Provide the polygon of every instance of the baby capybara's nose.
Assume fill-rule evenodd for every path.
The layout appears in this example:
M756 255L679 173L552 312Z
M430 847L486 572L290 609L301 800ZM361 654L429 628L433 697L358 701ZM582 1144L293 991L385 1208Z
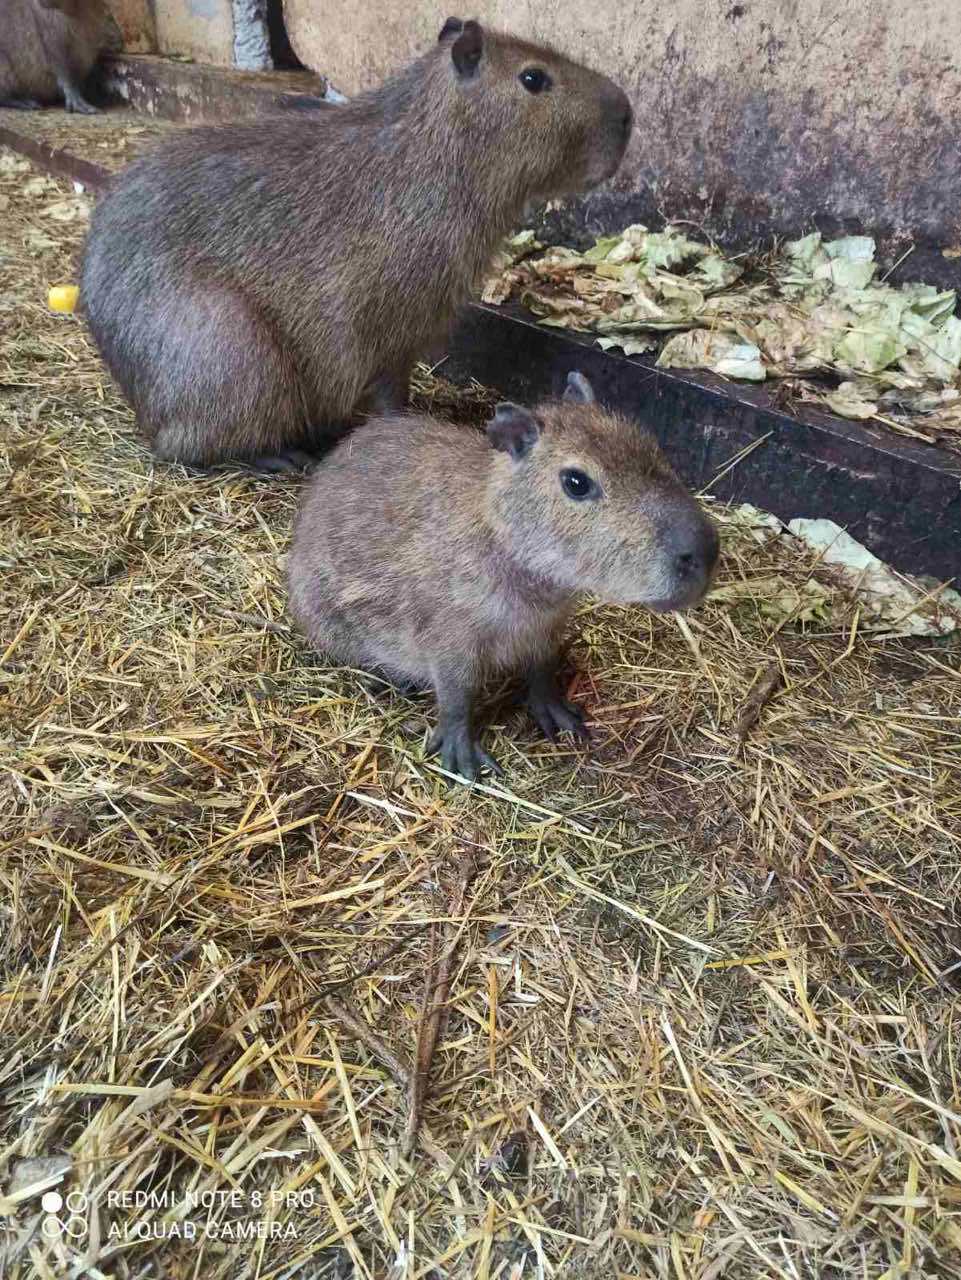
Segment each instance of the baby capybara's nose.
M718 562L719 539L717 529L695 506L683 516L675 515L668 536L668 547L678 594L689 604L695 604L708 589Z
M685 531L678 542L678 549L675 560L675 569L680 579L710 578L716 565L719 553L719 538L715 526L709 521L702 518Z

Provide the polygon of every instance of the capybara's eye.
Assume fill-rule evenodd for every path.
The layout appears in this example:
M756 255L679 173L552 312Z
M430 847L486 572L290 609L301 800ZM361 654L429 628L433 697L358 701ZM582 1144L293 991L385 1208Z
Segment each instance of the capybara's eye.
M566 495L575 500L581 500L596 495L596 486L589 476L577 469L563 469L560 474L561 483Z
M552 81L548 73L539 68L533 67L528 67L521 72L519 77L520 81L527 91L533 94L538 94L549 90L552 86Z

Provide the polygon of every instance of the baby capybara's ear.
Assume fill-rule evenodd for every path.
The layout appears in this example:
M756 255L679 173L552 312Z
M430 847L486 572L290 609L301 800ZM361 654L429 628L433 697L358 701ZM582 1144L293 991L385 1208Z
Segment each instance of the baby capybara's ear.
M562 396L563 401L586 404L596 403L596 397L589 381L584 375L577 371L572 371L568 375L565 389Z
M487 425L487 436L494 449L508 453L516 461L526 456L540 436L540 425L536 417L528 410L511 402L501 402L496 406L494 418Z

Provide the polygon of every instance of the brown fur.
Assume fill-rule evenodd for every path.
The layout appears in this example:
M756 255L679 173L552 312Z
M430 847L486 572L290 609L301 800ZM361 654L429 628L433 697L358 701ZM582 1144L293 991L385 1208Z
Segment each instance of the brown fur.
M4 0L3 22L0 26L0 106L34 107L63 100L68 110L87 114L98 110L84 97L83 88L108 37L107 16L102 0Z
M576 596L585 591L615 602L641 602L653 608L680 608L697 601L707 587L717 555L717 535L650 437L630 421L598 409L580 375L573 375L565 400L543 405L533 414L510 405L500 405L486 437L473 429L414 416L375 419L361 427L322 463L309 484L297 522L289 566L291 614L314 646L343 664L381 670L398 679L434 687L441 705L438 740L453 771L471 776L486 759L473 742L470 708L474 692L494 670L527 672L531 710L544 730L578 729L576 710L564 704L552 681L561 635ZM600 496L575 502L561 487L561 471L577 467L597 484ZM520 433L526 433L527 449L512 454Z
M83 267L82 300L93 335L159 457L199 464L319 448L367 412L402 407L411 363L446 334L452 314L476 287L496 247L531 199L589 188L612 174L622 156L631 121L627 99L612 82L546 49L459 23L431 51L382 87L347 104L235 126L186 131L124 172L94 214ZM554 88L535 95L524 90L518 75L532 65L550 72ZM460 44L472 31L481 51L475 70L463 72L455 60Z

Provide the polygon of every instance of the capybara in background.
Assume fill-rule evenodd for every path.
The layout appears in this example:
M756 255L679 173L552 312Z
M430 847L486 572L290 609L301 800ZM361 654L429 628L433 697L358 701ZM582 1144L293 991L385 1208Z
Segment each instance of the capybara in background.
M680 609L700 601L710 582L718 554L718 534L651 438L629 419L601 410L585 377L571 373L563 399L529 411L511 403L499 404L485 435L475 429L411 415L377 418L361 426L320 463L305 491L289 561L290 610L313 647L342 664L377 670L397 680L435 689L440 719L429 748L440 751L445 768L469 780L496 764L477 742L473 702L486 677L499 671L525 673L528 708L544 733L585 733L580 710L564 700L555 680L563 630L579 593L659 611Z
M5 0L0 29L0 106L30 109L63 100L68 111L90 114L98 109L84 97L84 87L100 53L108 41L107 13L102 0Z
M529 200L589 189L615 173L633 123L628 99L613 82L547 49L449 18L434 49L379 88L339 107L292 113L247 124L185 131L124 171L94 212L82 271L82 302L92 334L159 457L201 466L238 458L272 471L300 465L365 414L403 406L414 359L445 336L453 313L479 283L499 242L516 224Z

